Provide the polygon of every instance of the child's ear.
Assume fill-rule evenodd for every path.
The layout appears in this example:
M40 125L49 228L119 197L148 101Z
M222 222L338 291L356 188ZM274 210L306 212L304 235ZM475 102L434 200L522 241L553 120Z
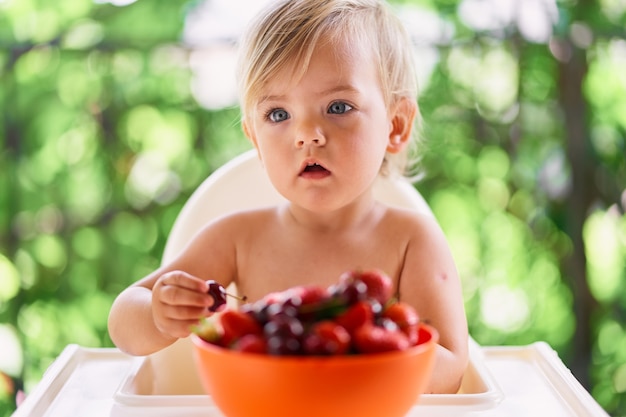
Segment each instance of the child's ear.
M417 104L414 100L404 97L393 105L391 113L389 140L387 148L387 152L392 153L398 153L405 149L410 140L415 118L417 113Z
M245 135L252 143L255 147L256 149L257 145L256 138L253 131L249 126L246 120L242 120L241 124L243 131Z
M241 123L243 131L245 135L250 141L256 149L259 160L263 161L262 160L261 156L257 142L256 136L253 129L251 129L249 125L246 121L247 120L243 120Z

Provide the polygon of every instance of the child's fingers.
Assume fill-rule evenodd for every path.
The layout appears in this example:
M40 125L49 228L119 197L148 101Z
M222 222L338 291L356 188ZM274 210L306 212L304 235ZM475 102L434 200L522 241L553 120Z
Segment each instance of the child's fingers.
M205 280L199 278L187 273L183 271L171 271L162 275L159 280L162 284L171 285L185 288L193 291L204 292L208 292L208 286Z
M162 284L156 293L159 302L172 306L192 306L205 308L211 306L213 302L213 298L208 294L201 292L194 291L174 285Z
M197 321L201 317L205 316L207 309L204 307L180 306L164 305L162 308L162 313L168 320L183 321Z
M153 297L157 302L173 306L192 306L205 308L211 306L213 302L212 297L207 292L202 290L202 286L195 285L196 278L189 276L185 277L180 274L170 274L159 279L155 284L153 291Z

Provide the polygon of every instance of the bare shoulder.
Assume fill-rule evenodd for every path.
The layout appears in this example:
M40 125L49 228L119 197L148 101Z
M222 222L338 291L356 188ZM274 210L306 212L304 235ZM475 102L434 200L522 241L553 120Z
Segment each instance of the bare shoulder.
M270 221L276 217L276 207L268 207L257 209L232 212L217 218L206 225L203 229L202 233L210 234L215 233L235 233L231 237L237 236L241 233L247 233L259 227L265 226Z
M237 272L237 251L248 240L258 232L259 228L270 223L270 219L275 216L275 209L269 208L254 210L233 212L215 219L208 223L197 232L180 254L167 268L187 271L192 274L206 279L217 276L224 277L224 281L228 283L235 279Z
M398 236L402 238L407 242L404 271L418 269L421 271L441 269L451 272L454 268L454 263L447 239L442 229L433 214L404 209L388 208L385 220L386 226ZM431 274L422 274L426 276L431 276Z
M418 239L427 239L431 238L435 235L442 235L442 231L436 219L431 213L427 213L414 210L397 208L393 207L387 207L385 215L385 226L396 230L401 231L402 235L407 235L411 240Z
M401 271L399 289L402 296L416 303L418 298L429 293L440 295L440 291L451 286L456 287L460 284L458 274L451 250L446 237L433 214L402 209L388 208L385 221L388 225L389 230L405 242L405 249Z

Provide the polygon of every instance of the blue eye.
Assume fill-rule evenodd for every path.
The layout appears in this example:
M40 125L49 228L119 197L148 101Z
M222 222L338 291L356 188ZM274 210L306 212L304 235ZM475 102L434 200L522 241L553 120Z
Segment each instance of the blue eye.
M275 122L281 122L290 118L288 112L283 109L273 109L268 112L267 117L270 121Z
M328 109L328 113L335 114L342 114L352 110L353 107L343 102L338 101L331 103L331 104Z

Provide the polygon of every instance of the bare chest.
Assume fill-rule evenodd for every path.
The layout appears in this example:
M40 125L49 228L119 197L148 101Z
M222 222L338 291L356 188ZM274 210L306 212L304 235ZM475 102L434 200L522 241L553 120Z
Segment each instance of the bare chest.
M368 240L357 236L349 238L326 236L310 239L277 235L258 238L248 242L237 253L238 272L237 283L239 291L251 300L256 300L273 291L279 291L293 286L313 284L328 286L338 281L339 275L347 270L377 268L383 270L395 280L399 274L402 266L404 250L402 240L389 235L371 236Z

